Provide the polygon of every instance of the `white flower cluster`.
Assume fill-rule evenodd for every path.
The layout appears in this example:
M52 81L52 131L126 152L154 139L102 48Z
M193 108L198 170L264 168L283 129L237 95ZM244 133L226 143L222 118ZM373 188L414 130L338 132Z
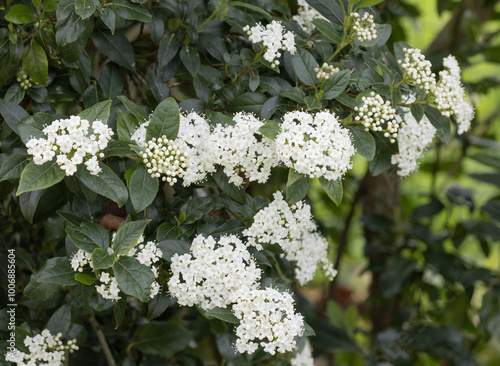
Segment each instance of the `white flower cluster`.
M144 243L144 237L142 236L138 241L138 245L125 254L119 254L117 257L125 256L134 257L142 264L150 268L156 279L158 276L158 269L156 265L162 256L162 251L158 247L156 243L151 241ZM100 284L96 287L97 292L104 298L116 301L120 300L120 289L117 281L110 269L108 270L102 270L99 277ZM88 265L93 269L91 254L79 249L70 259L71 266L74 271L82 272L85 266ZM150 294L150 298L154 298L160 291L160 286L158 282L154 281L151 286ZM111 247L108 247L107 251L109 255L116 255Z
M375 131L385 131L384 136L390 138L391 143L394 143L399 129L399 124L396 118L397 114L395 109L391 105L390 101L384 101L381 96L373 92L371 92L369 97L362 97L363 106L359 107L357 105L354 109L358 114L355 118L356 121L361 121L366 131L372 130Z
M315 68L314 71L316 72L316 76L320 81L324 81L330 79L328 78L341 70L337 67L335 67L326 63L325 63L320 67L322 68Z
M268 179L272 168L278 164L275 145L274 141L264 136L256 137L259 133L259 128L265 124L251 114L237 113L233 118L235 126L227 125L228 126L217 125L209 138L207 150L214 160L213 163L224 167L224 172L229 178L229 182L236 185L242 185L243 179L238 173L243 172L250 181L257 181L264 184Z
M174 255L171 263L172 276L168 283L171 294L177 298L179 304L189 306L198 305L205 310L209 310L215 307L225 307L236 301L236 293L239 288L248 291L256 288L262 272L257 266L251 255L247 250L246 246L236 235L224 236L217 241L211 236L207 238L199 234L193 241L190 254Z
M247 353L251 354L257 350L259 345L268 353L273 355L277 352L281 353L290 352L296 347L295 337L303 335L304 324L302 315L295 313L294 306L294 301L291 295L287 293L283 293L273 288L265 288L267 289L242 290L238 292L238 301L233 307L234 314L241 321L235 331L238 338L236 341L236 348L241 353Z
M398 62L404 70L404 79L409 81L415 85L418 86L428 94L434 92L436 85L435 74L431 70L432 65L418 49L410 48L412 49L402 48L405 55L404 60L398 60Z
M465 91L461 81L461 70L455 57L450 55L443 60L445 70L439 72L440 79L434 91L435 99L438 108L443 116L449 117L453 115L456 118L458 126L458 134L462 134L470 128L470 123L474 116L474 110L471 104L465 99Z
M368 40L377 39L377 34L376 25L373 20L374 16L366 12L365 12L362 17L359 13L355 12L350 14L353 19L353 24L352 28L354 31L358 40L362 42Z
M291 18L298 23L305 32L311 34L315 28L314 24L311 22L315 19L325 19L317 10L312 7L304 0L298 0L298 13Z
M295 353L294 357L290 360L290 362L291 366L314 366L314 359L312 355L312 349L309 341L306 341L303 348L300 352Z
M31 77L28 76L25 71L20 71L17 75L16 81L20 83L20 87L26 90L32 87L32 81Z
M32 138L26 144L29 154L33 155L34 164L41 165L51 160L56 156L61 169L65 171L67 176L73 175L77 169L77 165L84 163L91 174L96 175L101 171L98 163L97 156L104 157L101 152L107 145L113 135L113 131L100 121L94 121L91 127L88 121L77 116L72 116L68 119L53 121L51 125L46 126L43 131L47 136L47 138Z
M329 278L333 279L336 273L331 262L327 259L328 249L328 241L316 231L317 227L312 218L310 206L304 202L300 202L290 207L283 199L282 193L278 191L274 195L274 200L265 208L258 211L254 217L254 222L248 229L244 230L243 235L248 236L248 246L255 246L258 250L262 250L262 243L277 244L282 248L285 258L296 263L295 275L298 281L303 285L312 280L317 268L321 267Z
M403 115L403 121L397 137L399 149L399 153L392 156L390 161L394 165L398 164L398 169L397 174L403 177L407 176L412 172L418 169L418 159L423 156L427 147L432 141L436 133L436 130L425 115L419 123L409 111Z
M185 172L186 165L186 157L183 152L178 143L168 140L166 136L162 136L160 139L153 138L145 144L145 151L140 151L139 154L143 159L143 163L146 165L147 171L153 177L162 177L162 180L167 182L171 185L177 182L177 177L182 178Z
M306 112L298 111L285 113L280 132L276 139L276 147L279 160L289 168L293 168L300 173L311 177L323 177L328 180L335 180L341 178L352 166L350 159L355 152L348 130L341 125L334 114L327 111L319 112L314 116Z
M5 361L14 363L18 366L34 366L38 365L57 366L63 366L65 359L65 351L72 353L80 348L76 344L76 340L69 340L65 345L61 339L62 334L52 335L50 331L45 328L41 333L33 337L27 336L24 340L24 344L28 349L29 353L25 353L19 350L6 353Z
M267 24L265 28L259 23L251 27L248 25L242 29L249 35L249 40L253 43L261 43L265 48L264 59L270 63L272 67L279 65L279 59L281 56L281 52L288 50L292 55L296 51L294 34L290 31L286 32L281 22L273 20L271 23Z

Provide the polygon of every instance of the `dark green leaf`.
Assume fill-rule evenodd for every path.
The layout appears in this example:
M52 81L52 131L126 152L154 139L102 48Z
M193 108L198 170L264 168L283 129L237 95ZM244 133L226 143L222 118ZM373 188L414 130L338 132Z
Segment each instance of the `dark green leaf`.
M321 14L325 17L332 22L337 24L342 25L344 21L344 14L340 6L337 1L331 0L308 0L307 3L317 10Z
M258 12L262 14L268 18L270 21L272 18L272 16L267 12L261 8L257 6L251 4L238 1L233 1L228 3L228 6L231 6L244 7L251 10Z
M96 7L93 1L91 0L75 0L75 12L83 19L85 19L93 15L96 9Z
M74 278L74 279L80 283L87 285L92 285L96 280L96 278L89 275L90 274L82 273L75 273Z
M96 248L92 253L92 261L93 269L106 269L111 267L115 262L115 257L112 255L108 254L107 250L102 248Z
M323 93L324 91L322 98L328 100L334 99L342 93L346 88L349 82L350 74L350 70L343 70L336 73L325 81L322 87Z
M45 191L46 190L35 190L37 191L32 191L24 193L19 196L19 202L23 215L27 221L31 224L33 223L33 219L39 202L41 198Z
M114 250L116 254L124 254L131 250L137 243L139 239L142 235L146 226L151 220L141 220L132 222L122 223L119 227L112 245Z
M499 221L500 221L500 201L490 201L481 207L482 210L490 215L494 220Z
M138 212L143 210L151 204L155 197L158 191L159 183L159 178L152 178L150 174L146 170L144 167L140 167L134 171L130 180L129 187L130 197L135 210Z
M100 225L94 223L86 222L82 222L79 227L73 226L69 226L66 228L66 232L73 243L80 249L88 253L93 253L94 250L98 248L107 249L109 246L109 232L105 228Z
M449 118L443 116L438 110L426 105L424 106L425 114L431 123L437 130L437 135L444 143L448 143L451 135L451 131L450 122Z
M364 127L357 126L349 127L351 134L353 144L359 154L365 157L369 160L371 160L375 157L376 147L375 141L373 137L369 131L365 131Z
M294 169L290 169L289 172L286 190L286 202L290 205L294 204L299 201L303 199L307 193L309 186L309 178L303 175L304 174L297 173Z
M100 18L110 31L112 35L114 35L116 22L116 16L114 11L110 8L104 8L103 7L101 15L100 13Z
M33 115L30 115L22 119L18 124L19 132L21 139L25 144L32 138L46 138L46 134L42 131L44 127L51 124L52 120L52 116L47 113L40 112Z
M320 176L319 180L324 190L327 194L330 199L338 206L339 206L342 200L343 194L343 188L342 181L339 179L332 181L333 180L328 180Z
M120 31L115 31L114 36L109 32L102 29L98 29L92 33L92 40L97 50L107 56L113 61L120 65L125 67L134 73L135 70L135 58L134 49L124 34Z
M148 119L148 116L146 112L134 103L124 96L118 96L117 98L121 101L130 113L135 116L137 120L141 123L147 119Z
M240 187L238 187L233 184L229 183L226 175L220 168L217 172L212 175L213 180L215 181L222 191L226 193L230 198L239 203L244 204L246 201L246 195L244 190Z
M89 286L75 280L77 284L73 289L72 287L71 293L75 299L82 308L88 308L93 292L93 288Z
M158 52L158 68L162 68L168 65L170 62L176 55L180 47L180 44L175 35L175 33L166 33L162 38L159 45Z
M263 104L268 100L263 94L255 92L247 92L235 98L229 105L229 110L234 113L244 111L252 113L260 116Z
M188 242L181 240L164 240L157 243L162 252L162 258L170 262L173 255L176 254L181 255L185 254L190 253L190 247Z
M126 297L122 296L121 296L119 300L117 301L113 307L113 311L114 311L116 325L115 329L116 329L120 326L124 319L126 312L127 306L127 302Z
M148 306L147 320L150 321L153 319L158 317L163 314L168 307L170 303L171 299L164 291L160 291L154 298L149 301Z
M191 341L191 333L176 323L168 321L170 322L151 322L139 328L132 337L130 345L145 354L149 354L163 356L171 356L180 351L186 349Z
M296 87L295 87L283 91L279 94L284 97L292 100L298 103L304 103L305 95L305 93L300 89Z
M412 103L410 107L410 110L412 115L418 123L419 122L420 122L424 115L424 108L420 105Z
M180 52L180 58L183 64L191 75L192 77L196 76L199 72L200 68L200 59L198 51L194 48L186 45L187 46L183 46Z
M277 136L280 132L281 128L280 124L272 120L266 120L264 125L263 126L259 128L259 132L264 136L274 141Z
M89 25L94 19L90 18L82 19L79 15L74 12L71 12L68 18L58 21L56 25L56 33L55 38L58 45L62 47L66 46L72 43L77 41L81 36L85 34Z
M384 0L361 0L359 4L358 3L358 7L367 7L371 6L376 5L382 2Z
M185 223L190 224L201 219L205 215L212 211L215 205L213 199L210 197L195 197L188 201L184 209L186 213L186 218Z
M128 199L128 191L121 179L107 165L100 163L101 171L98 175L92 175L84 165L79 165L76 175L85 186L94 192L108 198L117 203L119 207L123 206Z
M9 87L5 94L4 100L15 104L19 104L23 99L25 95L25 90L19 85L21 84L14 84Z
M12 155L7 158L3 163L0 168L0 181L12 179L18 179L21 175L22 171L28 163L27 155Z
M171 96L171 93L169 88L166 83L162 81L159 77L154 74L150 72L147 72L146 77L146 79L156 100L160 102L166 99Z
M118 156L126 156L134 153L130 147L128 142L119 140L115 140L117 141L111 141L103 151L105 157Z
M53 335L60 333L64 336L68 330L71 324L71 306L67 304L61 306L58 310L53 313L49 320L47 324L47 328Z
M39 44L32 40L30 43L25 46L24 51L22 57L22 66L24 71L32 78L34 82L39 84L46 85L48 74L48 62L46 54L43 48Z
M54 160L53 162L48 162L42 165L37 165L33 162L30 162L23 170L21 175L18 189L16 193L18 196L22 193L43 189L50 187L61 181L64 177L65 173Z
M233 324L239 324L239 319L235 316L231 307L222 308L218 307L214 308L209 310L204 310L200 308L198 308L198 309L202 315L208 319L219 319L225 322L227 322Z
M124 86L124 82L122 77L122 73L120 68L116 63L110 62L104 67L99 78L99 83L103 91L105 97L110 100L122 93Z
M66 286L73 286L79 283L74 279L75 271L71 267L70 262L67 257L63 257L63 259L59 261L53 266L44 269L40 271L39 281L44 282Z
M142 264L136 258L124 256L120 258L113 266L115 276L120 288L125 294L136 297L141 301L144 302L148 301L151 289L151 285L154 280L154 274L147 266Z
M154 111L150 123L147 128L146 140L150 141L153 137L158 138L165 136L170 140L175 140L179 130L179 124L180 118L179 107L176 102L171 96L158 105Z
M325 19L317 18L312 21L312 22L317 29L331 41L337 44L341 42L342 38L342 36L332 24L332 23Z
M91 123L95 121L100 121L106 125L110 115L111 100L105 100L107 101L100 102L93 105L93 106L82 111L79 115L82 119L86 119Z
M151 22L153 19L148 9L141 5L127 0L113 0L112 7L116 12L120 16L125 19L136 20L140 22L147 23Z
M315 68L318 68L318 64L312 55L307 51L305 49L299 48L296 53L292 56L291 60L292 66L299 80L303 83L308 86L313 86L318 84L318 80L316 76Z

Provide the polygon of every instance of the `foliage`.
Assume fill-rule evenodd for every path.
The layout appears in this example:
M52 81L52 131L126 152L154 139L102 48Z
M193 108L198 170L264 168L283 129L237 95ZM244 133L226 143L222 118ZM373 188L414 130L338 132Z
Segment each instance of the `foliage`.
M76 339L79 347L69 358L69 364L178 365L215 364L239 365L266 364L285 365L310 342L319 362L329 359L337 364L374 365L385 361L395 365L474 365L492 337L499 341L500 287L498 269L466 258L460 250L466 244L479 245L485 258L491 258L500 239L500 173L499 146L487 128L476 138L456 133L461 121L441 115L434 97L426 95L398 64L406 51L400 18L417 13L414 7L403 1L308 0L319 15L310 34L295 21L300 1L157 0L153 1L34 0L7 2L0 21L0 113L2 117L0 168L0 236L5 250L0 253L2 263L7 263L8 249L16 248L16 348L24 350L23 339L48 329L68 340ZM348 304L339 297L339 284L318 273L313 284L321 290L321 300L296 280L295 264L277 244L248 248L262 273L261 288L274 288L294 295L297 311L305 317L304 332L294 353L271 355L261 349L249 355L235 352L235 330L241 322L229 306L211 308L181 306L169 293L170 267L182 255L190 255L194 236L242 236L276 191L283 191L286 204L299 206L305 198L319 214L319 230L336 248L336 265L343 276L341 261L348 242L363 235L366 269L373 277L367 304ZM146 151L132 136L147 119L145 140L178 138L181 118L193 110L207 120L212 129L235 124L237 112L249 112L264 123L253 136L260 142L276 143L287 111L333 112L343 128L347 128L357 154L345 179L330 180L294 169L296 161L274 167L266 184L248 181L245 171L231 171L245 183L238 186L220 164L203 181L188 186L151 175L143 158ZM423 163L422 172L431 176L432 188L422 200L388 189L387 182L398 180L392 158L400 149L390 134L365 128L357 112L371 93L379 94L398 115L411 114L418 123L426 116L438 135L436 162ZM101 121L113 130L113 138L100 153L96 176L81 163L73 176L66 174L54 159L38 166L29 152L29 140L44 137L43 127L73 115L92 122ZM265 47L250 41L244 27L277 20L295 36L296 51L283 51L278 64L264 59ZM462 162L474 160L483 169L468 176L491 191L488 200L479 202L471 189L446 181L461 171ZM498 62L494 42L489 39L479 46L467 41L449 48L464 65L471 52ZM353 12L374 14L378 38L360 40L352 28ZM137 256L151 240L158 243L162 259L147 266ZM100 289L103 273L113 274L120 296L104 298ZM2 299L1 353L8 352L8 301ZM442 51L429 52L435 74L442 70ZM471 19L466 37L479 37L478 19ZM325 63L339 69L327 79L317 73ZM94 268L71 266L76 251ZM464 12L454 1L442 1L439 8ZM1 287L8 292L7 267L2 266ZM488 85L467 86L480 95ZM159 292L150 296L155 283L159 283ZM336 219L326 224L325 214Z

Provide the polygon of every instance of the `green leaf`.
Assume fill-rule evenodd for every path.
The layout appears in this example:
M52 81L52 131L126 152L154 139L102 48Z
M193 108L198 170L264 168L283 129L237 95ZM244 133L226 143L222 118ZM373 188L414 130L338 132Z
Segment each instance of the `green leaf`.
M105 157L118 156L125 156L133 154L133 150L130 147L129 143L125 141L117 140L113 141L111 141L103 151Z
M281 125L278 123L272 120L264 120L265 124L261 127L259 128L259 132L264 136L274 141L278 134L280 133L281 129Z
M121 179L107 165L100 163L101 171L98 175L92 175L84 165L79 165L76 175L85 186L91 190L117 203L119 207L123 206L128 200L128 191Z
M193 78L199 73L200 67L200 59L198 51L194 48L187 45L182 47L180 54L180 58L183 64L191 75Z
M186 349L191 341L191 336L190 332L182 327L178 324L170 321L166 322L155 322L153 321L137 329L131 339L130 345L145 354L151 354L165 357L174 355L176 353Z
M152 73L148 71L146 74L146 79L156 100L160 102L166 99L171 96L171 93L167 83L163 82L159 77Z
M336 29L332 24L332 23L325 19L317 18L312 21L312 22L317 29L331 41L337 44L341 42L341 34L338 33Z
M141 123L149 118L146 112L134 103L124 96L118 96L117 99L119 99L124 105L131 114Z
M481 207L482 210L487 213L495 220L500 222L500 201L490 201Z
M129 191L131 200L133 205L136 212L142 211L152 203L158 191L159 185L159 178L152 178L150 174L146 170L144 167L140 167L135 170L131 177L129 185Z
M40 112L33 115L30 115L22 119L18 124L19 132L21 139L25 144L32 138L46 138L46 134L42 131L45 126L50 125L52 121L52 117L49 113Z
M309 337L316 336L316 334L314 330L308 323L304 322L304 331L303 336L305 337Z
M75 272L71 267L70 262L67 257L62 257L65 259L58 262L53 266L42 270L41 269L40 274L39 281L44 282L56 284L64 286L71 286L79 284L74 278Z
M66 228L66 232L73 243L80 249L88 253L93 253L94 250L98 248L107 249L109 246L109 232L103 227L95 223L82 222L79 227L75 226L69 226Z
M106 125L110 115L111 100L107 100L102 102L97 103L90 107L80 112L79 117L87 120L91 123L95 121L100 121Z
M235 316L231 307L222 308L218 307L209 310L205 310L198 307L198 311L206 318L210 320L211 319L219 319L225 322L227 322L233 324L239 324L239 319Z
M83 284L88 285L92 285L96 280L96 278L89 275L90 274L82 273L75 273L74 278L77 281Z
M349 128L351 135L351 139L355 148L358 153L366 158L371 161L375 157L376 147L375 141L373 137L369 131L365 131L364 127L356 126L351 126L347 128Z
M180 43L176 37L176 33L166 33L162 38L159 45L158 52L158 68L161 69L169 64L171 60L175 57L180 47Z
M106 98L111 100L122 93L124 87L124 83L121 70L119 66L112 62L107 63L101 73L99 79L99 83L101 87Z
M112 7L116 12L120 16L125 19L136 20L140 22L147 23L151 22L153 19L148 9L141 5L132 2L127 0L113 0Z
M343 187L342 182L340 179L334 180L328 180L320 176L319 180L323 189L327 194L330 199L338 206L339 206L342 200L343 194Z
M49 162L42 165L37 165L32 161L24 168L21 174L19 186L16 195L27 192L44 189L52 186L64 179L65 173L55 161Z
M17 5L13 5L9 12L10 13L5 14L5 19L12 23L19 24L23 24L31 22L35 19L35 13L32 9L25 5L19 4L15 4Z
M48 73L48 60L46 54L44 50L39 44L33 40L25 46L22 57L22 66L24 71L32 78L34 82L39 84L46 85L47 81Z
M259 116L261 112L263 104L268 100L262 93L252 92L247 92L233 99L229 105L229 111L234 113L244 111L252 113Z
M382 2L384 0L361 0L359 4L358 5L359 8L363 7L367 7L371 6L376 5Z
M115 329L116 329L120 326L124 319L126 312L127 306L127 302L126 297L122 296L120 298L113 307L113 311L114 311L116 325Z
M410 105L410 110L412 115L418 123L419 122L420 122L424 115L424 107L423 109L422 105L414 104L414 103Z
M267 17L270 21L272 18L272 16L267 12L261 8L257 6L242 2L236 1L232 1L227 4L227 6L233 6L240 7L244 7L249 9L260 13Z
M146 140L151 140L153 137L160 138L165 135L169 140L175 140L179 130L179 124L180 118L179 107L176 102L171 96L158 105L154 110L153 115L147 128L146 136Z
M304 103L305 95L305 93L299 88L295 87L282 91L280 94L281 96L292 100L298 103Z
M77 284L73 289L72 287L71 293L75 299L82 308L88 308L93 292L93 288L78 281L77 280Z
M303 83L308 86L314 86L319 82L316 76L315 68L318 68L318 64L312 55L307 51L305 49L299 48L296 53L292 56L291 60L292 66L299 80Z
M103 7L101 15L100 13L100 18L110 31L113 36L114 34L116 22L116 16L114 11L110 8L104 8Z
M47 328L52 334L56 334L60 333L64 336L68 330L71 324L71 306L68 304L63 305L56 311L52 314L47 324Z
M93 26L93 18L82 19L79 15L74 12L71 12L68 18L61 20L56 23L56 33L55 38L58 45L62 47L66 46L75 42L85 35L88 30L88 26Z
M333 0L307 0L307 3L317 10L318 12L332 22L337 24L342 25L344 21L344 13L337 1Z
M14 84L9 87L10 88L6 91L4 99L8 102L14 103L15 104L19 104L24 98L25 94L25 90L18 84Z
M210 197L194 197L186 203L180 211L185 211L186 215L185 223L190 224L201 219L205 215L206 215L215 208L214 200Z
M18 179L26 165L28 164L27 155L17 155L17 154L8 157L3 163L0 168L0 182L5 180L14 179Z
M142 235L146 226L151 220L140 220L131 222L123 223L119 227L112 245L114 250L116 254L124 254L130 251L137 243L139 239Z
M326 100L330 100L335 98L344 92L349 82L350 74L350 70L343 70L336 73L324 82L323 87L322 85L323 94L322 98Z
M92 40L97 50L107 56L113 61L118 64L125 67L135 73L135 56L133 47L124 34L120 31L116 31L113 35L107 31L99 28L92 33Z
M115 257L112 255L108 254L107 250L106 250L102 248L96 248L92 253L92 259L93 269L106 269L111 267L115 262Z
M121 110L117 110L117 125L118 137L120 140L128 142L131 141L131 137L132 135L138 127L137 121L134 117L127 113Z
M240 187L238 187L231 183L229 183L227 175L223 171L221 168L217 172L212 175L213 179L223 192L224 192L232 199L237 202L241 204L246 204L246 194L244 190Z
M83 19L85 19L93 15L96 9L96 7L93 1L91 0L75 0L75 12Z
M149 301L148 306L147 320L150 321L155 318L163 314L168 307L170 303L171 299L164 291L160 291L154 298Z
M287 184L286 189L286 202L290 205L292 205L299 201L303 199L307 193L309 186L309 178L297 172L293 169L290 169L289 172Z
M31 224L33 223L33 219L39 202L41 198L45 191L46 190L38 190L24 193L19 196L19 204L21 208L23 215L27 221Z
M149 298L151 287L155 277L151 269L144 265L134 258L125 256L119 259L113 266L114 274L120 288L125 294L136 297L143 302L147 302Z
M436 109L426 105L424 106L425 114L430 122L437 130L436 134L444 143L448 143L451 136L451 129L450 122L449 118L444 116Z
M170 262L173 255L176 254L181 255L190 253L190 247L188 242L181 240L164 240L157 243L162 252L162 258Z
M9 127L17 134L19 135L19 131L18 124L22 119L28 116L28 113L21 107L13 103L4 100L0 98L0 113Z

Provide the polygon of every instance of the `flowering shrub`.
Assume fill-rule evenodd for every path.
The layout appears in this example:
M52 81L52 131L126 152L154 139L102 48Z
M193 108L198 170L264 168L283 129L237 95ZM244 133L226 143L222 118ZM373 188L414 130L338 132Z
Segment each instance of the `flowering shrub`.
M387 351L392 328L409 326L386 324L382 330L373 325L373 350L368 348L365 330L347 326L353 315L338 316L333 290L313 305L307 285L332 289L356 204L361 200L365 210L370 204L352 189L360 170L367 168L367 177L412 174L432 142L448 143L452 136L466 134L476 114L461 79L459 61L451 54L434 65L417 49L391 38L391 26L383 23L375 6L382 1L311 0L307 1L137 1L10 1L2 13L0 53L0 98L1 130L0 180L2 240L6 250L17 248L16 279L11 303L20 302L12 325L13 342L2 333L1 349L8 362L31 365L101 364L116 365L272 364L314 365L314 358L341 347L369 362L406 360L422 351L417 341L396 355ZM387 299L401 292L402 282L423 275L423 261L436 264L408 244L387 261L399 274L376 276ZM397 243L432 237L387 224L376 209L362 218L367 238L380 224L388 230L376 240ZM344 188L353 208L346 218L346 234L338 235L339 223L314 219L316 201L343 211ZM461 357L469 357L460 334L452 333L453 348L464 349ZM382 260L368 269L374 273L386 263ZM373 253L386 253L382 243Z

